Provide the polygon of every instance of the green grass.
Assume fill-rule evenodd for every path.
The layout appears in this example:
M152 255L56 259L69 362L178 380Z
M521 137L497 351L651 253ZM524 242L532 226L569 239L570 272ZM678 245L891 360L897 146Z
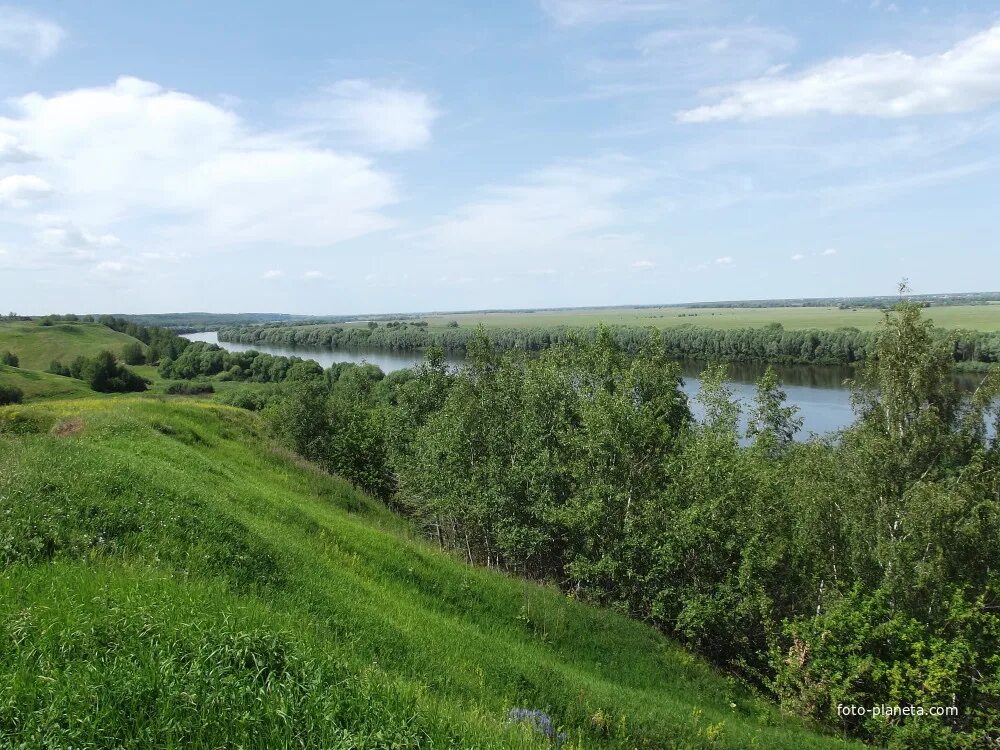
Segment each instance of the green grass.
M618 325L672 327L686 324L716 328L762 327L777 322L789 329L834 329L844 327L856 327L862 330L873 330L883 318L881 312L875 309L843 310L833 307L702 308L659 307L655 308L619 308L524 312L473 313L425 317L430 327L443 328L450 321L457 321L461 326L483 325L499 327L593 326L601 323ZM939 327L951 329L962 328L986 331L1000 331L1000 304L934 306L925 312Z
M570 601L553 590L464 565L415 538L402 521L348 485L269 445L254 414L193 399L106 397L0 408L0 723L0 746L16 748L508 748L554 746L536 735L506 727L506 712L515 705L547 710L571 736L567 748L846 748L846 742L817 734L742 689L646 626L615 614Z
M0 352L10 350L18 356L21 368L45 371L53 360L58 360L68 365L77 355L92 356L103 350L109 350L119 356L125 344L138 340L97 323L55 323L50 326L42 326L35 322L0 321Z
M5 385L17 387L23 392L25 401L51 399L55 398L59 399L94 396L94 392L82 381L38 371L0 365L0 385Z

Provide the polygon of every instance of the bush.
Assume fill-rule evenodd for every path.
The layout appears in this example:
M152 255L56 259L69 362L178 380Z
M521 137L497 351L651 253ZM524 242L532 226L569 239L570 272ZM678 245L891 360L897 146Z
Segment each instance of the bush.
M117 392L138 392L147 390L148 386L146 381L140 376L117 362L115 355L108 351L102 351L93 358L77 357L71 364L69 369L72 377L83 380L88 383L93 390L106 393Z
M0 356L0 363L13 367L19 367L19 358L12 351L4 351Z
M23 400L23 391L15 386L4 385L0 384L0 406L5 405L21 403Z
M255 412L263 411L274 399L274 392L270 389L264 390L260 388L242 387L219 394L216 399L220 403Z
M58 360L53 360L50 364L47 372L57 375L67 377L72 377L70 368L64 365Z
M125 363L129 365L140 365L146 363L146 357L142 347L138 342L131 342L126 344L122 351L122 357Z
M214 393L215 391L213 384L209 382L180 382L176 383L172 383L165 388L165 393L169 395L197 395Z

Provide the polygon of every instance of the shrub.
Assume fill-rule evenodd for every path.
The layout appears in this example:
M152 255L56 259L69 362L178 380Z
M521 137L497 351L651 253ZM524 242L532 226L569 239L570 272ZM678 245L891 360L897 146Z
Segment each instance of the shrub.
M93 390L106 393L117 392L135 392L147 390L147 382L140 376L117 362L115 355L108 351L102 351L93 358L77 357L71 364L69 369L72 377L83 380L88 383Z
M0 384L0 406L4 405L21 403L23 399L23 391L15 386L12 386Z
M209 382L180 382L176 383L172 383L165 388L165 393L169 395L197 395L214 393L215 391L213 384Z
M131 342L126 344L122 351L122 358L126 364L133 365L138 365L145 364L146 358L141 345L137 342Z
M19 359L16 354L10 351L4 351L0 356L0 363L13 367L19 367Z
M274 398L273 390L262 390L261 388L241 387L219 394L216 399L220 403L255 412L259 412L269 405Z
M58 360L53 360L50 364L47 370L49 373L66 377L70 377L71 373L70 368L64 365Z

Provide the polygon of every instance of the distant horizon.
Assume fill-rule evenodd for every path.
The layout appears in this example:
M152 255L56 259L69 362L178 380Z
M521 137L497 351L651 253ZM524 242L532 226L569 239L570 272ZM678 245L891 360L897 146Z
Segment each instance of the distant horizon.
M895 294L878 295L843 295L808 297L785 297L700 300L686 302L628 303L604 305L576 305L549 307L497 307L473 309L453 309L374 312L370 311L362 312L295 313L280 311L262 311L248 310L232 311L180 310L161 312L96 312L74 313L81 315L104 315L140 317L198 315L239 316L280 316L307 319L333 317L347 317L361 319L368 317L407 316L433 316L502 313L593 310L642 309L744 304L748 303L809 302L860 300L889 301L899 299L901 295ZM965 291L961 292L936 292L922 293L912 292L902 295L904 299L957 298L974 295L996 296L1000 302L1000 291ZM73 314L69 312L59 313L51 312L35 314L24 313L33 317L42 317L46 315Z

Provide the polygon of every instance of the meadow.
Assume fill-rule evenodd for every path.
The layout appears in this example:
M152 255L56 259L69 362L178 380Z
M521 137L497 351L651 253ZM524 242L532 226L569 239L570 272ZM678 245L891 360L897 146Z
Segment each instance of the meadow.
M835 307L737 307L699 308L666 306L651 308L606 308L468 313L434 315L423 317L430 327L445 327L453 320L461 326L476 326L522 328L535 327L617 325L665 328L687 325L722 329L759 328L778 323L788 329L831 329L854 327L864 331L874 330L883 319L883 311L873 308L842 309ZM951 305L928 308L927 315L938 327L950 329L967 329L991 332L1000 331L1000 303L974 305Z

